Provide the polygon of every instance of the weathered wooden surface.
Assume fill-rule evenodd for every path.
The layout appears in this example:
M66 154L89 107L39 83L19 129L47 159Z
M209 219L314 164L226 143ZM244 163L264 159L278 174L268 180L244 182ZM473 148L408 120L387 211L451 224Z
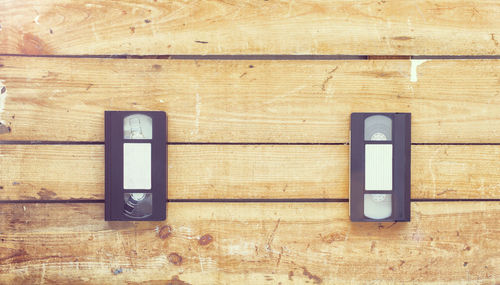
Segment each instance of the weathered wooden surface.
M500 1L491 0L352 1L348 0L264 1L115 1L93 0L82 3L66 0L4 1L0 5L0 102L0 140L15 144L0 144L0 284L125 284L297 284L430 283L499 284L500 272L500 171L500 60L409 60L409 55L500 55ZM168 145L169 199L348 199L348 138L350 112L412 112L412 169L412 199L451 199L455 201L413 201L411 223L350 223L347 202L315 203L284 202L226 203L169 202L167 220L163 222L104 222L104 179L104 110L165 110L168 115L168 141L182 143ZM193 55L195 59L205 55L282 55L282 59L292 55L368 55L370 60L259 60L172 60L166 55ZM95 58L115 54L143 55L125 59ZM62 141L61 145L42 145L48 141ZM46 57L24 57L12 55L50 55ZM24 141L40 141L41 145L29 145ZM317 145L296 143L337 143ZM76 55L59 58L51 55Z
M64 0L24 1L3 1L0 11L0 53L19 54L368 54L381 55L405 54L454 55L499 55L500 27L500 3L495 0L477 0L469 1L455 0L357 1L343 0L267 1L138 1L134 0L120 1L93 0L84 3Z
M498 220L500 213L500 202L412 202L412 223L351 223L348 219L348 203L329 203L295 204L279 203L169 203L166 222L103 222L103 204L9 204L1 206L0 233L0 272L3 282L11 284L29 280L33 283L85 283L114 284L148 282L154 281L160 284L177 279L190 284L286 284L321 283L325 284L379 282L452 282L474 284L492 284L499 281L500 250Z
M375 61L216 61L92 59L1 57L0 78L4 86L0 108L0 119L4 123L0 140L104 141L104 110L165 110L168 115L168 140L179 142L328 142L343 143L348 141L349 113L357 111L412 112L412 142L466 142L500 142L500 60L435 60L426 62L385 60Z
M303 146L261 145L169 145L168 150L168 183L170 199L238 199L337 198L348 199L348 146L338 145ZM0 145L0 200L37 200L104 199L104 145ZM473 146L469 145L417 145L412 147L412 199L500 199L500 145Z

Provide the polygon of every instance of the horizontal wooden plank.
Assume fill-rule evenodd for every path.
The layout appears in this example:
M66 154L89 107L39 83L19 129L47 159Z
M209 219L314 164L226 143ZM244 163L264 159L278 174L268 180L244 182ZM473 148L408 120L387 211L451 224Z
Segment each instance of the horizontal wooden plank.
M348 146L340 145L314 146L274 145L169 145L168 150L168 198L173 199L243 199L334 198L348 199L348 158ZM0 175L0 200L37 200L104 199L104 145L0 145L0 164L2 168ZM412 147L412 198L417 199L500 199L500 160L500 145L471 146L467 145L417 145Z
M432 55L499 54L500 20L500 3L494 0L464 1L460 0L374 1L365 0L353 2L348 0L267 1L263 2L245 1L199 1L195 3L183 1L114 1L96 0L84 3L76 3L68 0L7 1L0 12L0 53L23 54L376 54L428 54Z
M349 113L359 111L412 112L412 136L414 142L500 142L500 60L479 60L387 61L231 61L88 59L0 57L0 79L3 85L0 103L0 120L4 121L0 129L0 140L39 140L104 141L104 110L165 110L168 115L168 141L189 142L348 142Z
M4 204L1 209L0 230L0 273L3 281L10 284L31 283L65 283L69 282L111 284L150 282L178 284L289 284L299 283L322 284L416 282L446 282L474 284L492 284L498 281L500 270L498 217L500 213L500 202L421 202L412 204L412 223L350 223L347 203L288 204L284 203L251 204L209 203L169 203L167 220L163 222L103 222L103 204Z

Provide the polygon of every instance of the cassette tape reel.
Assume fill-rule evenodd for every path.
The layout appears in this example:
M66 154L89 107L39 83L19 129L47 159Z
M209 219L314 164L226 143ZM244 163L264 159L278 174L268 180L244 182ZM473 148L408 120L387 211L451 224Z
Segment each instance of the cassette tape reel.
M365 141L390 141L392 138L392 123L390 118L386 116L380 115L374 115L366 118L365 123L364 129L365 129L364 133L364 137Z
M150 193L124 193L124 205L123 214L128 217L137 219L142 218L146 218L153 213L152 196Z
M390 194L364 194L364 214L367 218L374 219L384 219L390 217L392 213L392 200Z

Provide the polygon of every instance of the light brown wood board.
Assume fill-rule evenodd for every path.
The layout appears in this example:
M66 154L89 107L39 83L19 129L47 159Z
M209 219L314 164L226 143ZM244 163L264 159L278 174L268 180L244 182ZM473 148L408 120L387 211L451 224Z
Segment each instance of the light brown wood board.
M114 1L96 0L81 2L66 0L24 1L5 1L0 12L0 54L65 55L123 54L155 55L160 54L223 54L313 54L408 55L498 55L500 50L500 3L495 0L455 0L355 1L345 0L267 1L165 1L161 0L147 1Z
M298 143L347 143L349 135L349 117L351 112L412 112L412 141L419 143L500 143L500 60L446 60L416 61L405 60L315 61L167 60L57 58L0 57L0 79L3 84L0 140L83 141L104 141L104 110L165 110L168 116L168 141L173 142L235 142Z
M168 150L168 199L347 199L349 194L348 146L342 145L257 145L169 145ZM0 145L0 200L104 200L104 145ZM500 199L500 145L413 145L412 150L412 199Z
M0 274L5 283L62 283L137 284L143 282L158 284L275 284L398 283L402 282L492 284L498 281L500 257L498 218L500 206L498 202L412 202L412 223L351 223L348 218L348 203L171 203L168 207L169 216L165 222L103 222L103 203L73 204L7 204L1 206L0 233Z

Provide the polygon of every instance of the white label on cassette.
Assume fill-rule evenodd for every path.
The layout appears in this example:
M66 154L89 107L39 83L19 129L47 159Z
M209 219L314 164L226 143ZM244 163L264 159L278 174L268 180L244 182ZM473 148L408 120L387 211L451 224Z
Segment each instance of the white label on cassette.
M392 190L392 158L393 160L392 151L392 144L365 144L365 190Z
M124 143L123 148L124 153L123 160L123 183L124 189L151 189L151 143Z

